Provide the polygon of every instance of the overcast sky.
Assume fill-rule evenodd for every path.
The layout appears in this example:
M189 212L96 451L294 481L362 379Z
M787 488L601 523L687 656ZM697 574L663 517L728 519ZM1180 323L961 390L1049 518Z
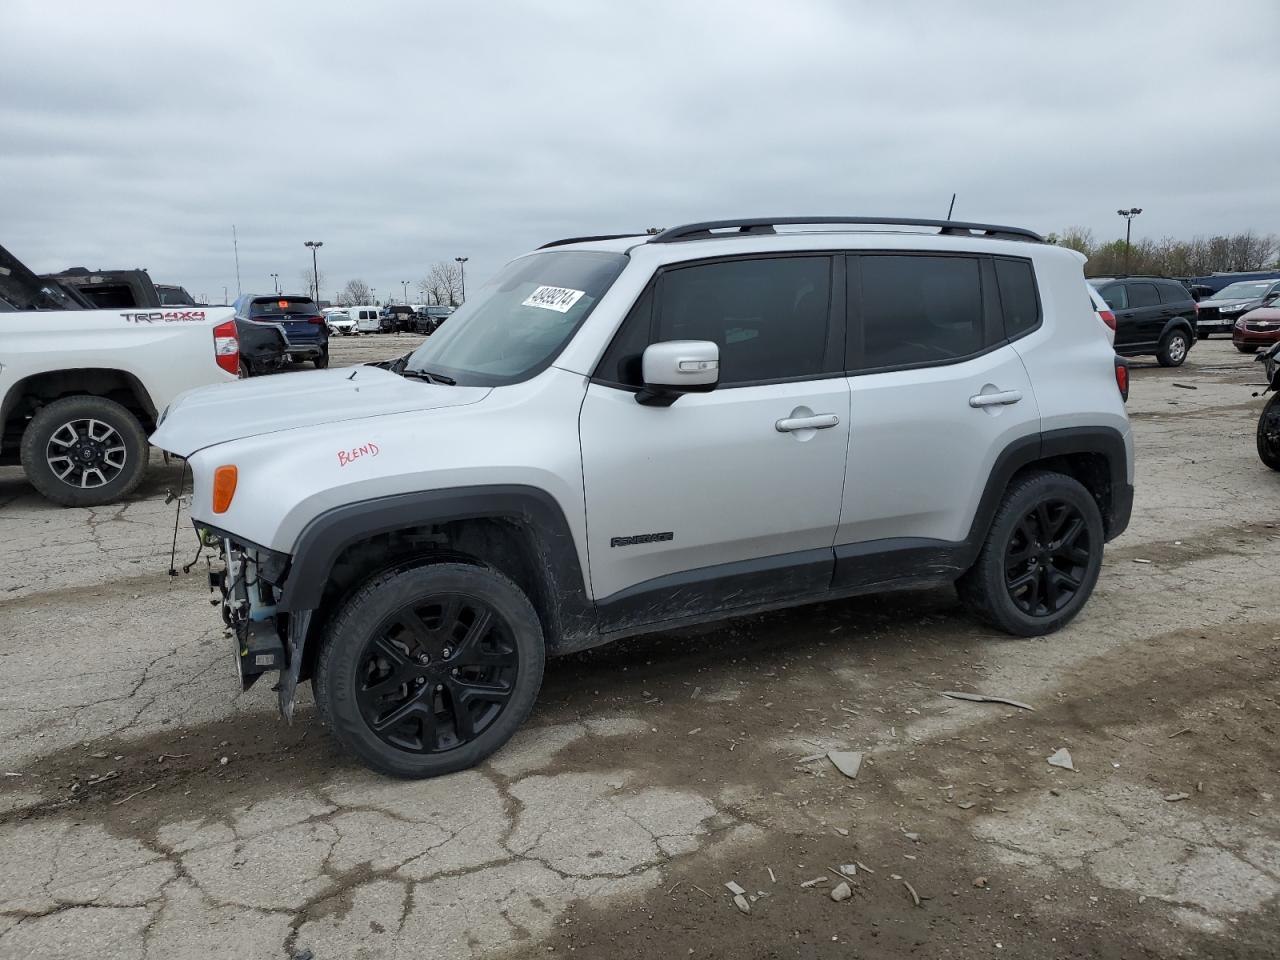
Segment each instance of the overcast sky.
M1142 206L1134 234L1187 236L1248 229L1280 233L1280 1L1196 2L846 2L817 0L452 2L159 3L5 0L0 37L0 242L36 270L146 266L158 282L177 282L215 302L237 292L231 225L238 228L241 282L245 292L270 292L273 270L295 291L311 261L302 241L319 239L325 297L354 276L395 297L437 260L469 255L468 285L479 283L507 260L549 239L722 217L822 213L942 217L955 190L957 218L1025 225L1046 232L1078 223L1105 237L1124 234L1117 207Z

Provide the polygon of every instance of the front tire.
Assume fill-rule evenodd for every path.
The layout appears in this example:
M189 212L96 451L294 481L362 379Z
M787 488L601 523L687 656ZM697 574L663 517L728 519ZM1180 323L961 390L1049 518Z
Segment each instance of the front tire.
M456 563L441 563L390 573L364 586L345 603L326 631L313 684L318 710L338 741L368 767L391 776L424 779L472 767L506 743L531 712L542 680L546 647L539 619L525 595L510 579L489 568Z
M1265 405L1259 419L1257 430L1257 448L1259 457L1262 463L1273 470L1280 471L1280 393L1276 393Z
M1102 561L1104 531L1100 509L1089 491L1071 476L1040 470L1020 478L1010 487L995 515L976 563L956 582L960 598L977 618L1014 636L1038 636L1054 632L1074 618L1087 601L1097 581Z
M136 417L125 406L104 397L85 395L62 398L41 408L31 420L23 435L20 448L21 463L30 482L44 497L63 506L88 507L112 502L127 496L141 483L147 469L149 452L146 434Z
M1173 367L1180 366L1185 360L1190 347L1190 342L1186 333L1179 330L1175 330L1168 334L1160 343L1157 354L1157 359L1160 365L1166 367Z
M1235 346L1238 351L1244 354L1255 354L1259 348L1259 345L1237 344Z

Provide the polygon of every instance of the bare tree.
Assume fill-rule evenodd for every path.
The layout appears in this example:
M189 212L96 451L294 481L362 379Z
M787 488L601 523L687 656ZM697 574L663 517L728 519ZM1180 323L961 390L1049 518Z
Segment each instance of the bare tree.
M418 283L418 288L428 303L437 305L458 306L461 300L462 282L461 268L456 264L442 261L432 265L426 277Z
M316 278L311 270L305 270L299 273L300 285L307 291L307 295L318 302L319 296L316 286ZM322 290L326 280L326 274L321 270L318 275L319 285Z
M1051 242L1078 250L1088 257L1087 273L1091 276L1113 276L1127 271L1133 274L1147 274L1174 277L1193 277L1219 272L1248 271L1279 267L1280 241L1275 235L1260 235L1250 231L1236 234L1206 237L1197 236L1185 241L1169 237L1159 239L1141 238L1134 240L1127 251L1124 239L1098 243L1088 229L1070 226L1062 234L1052 233L1048 238Z
M371 302L372 294L370 287L363 280L354 279L347 282L337 297L337 302L344 306L351 306L367 304Z

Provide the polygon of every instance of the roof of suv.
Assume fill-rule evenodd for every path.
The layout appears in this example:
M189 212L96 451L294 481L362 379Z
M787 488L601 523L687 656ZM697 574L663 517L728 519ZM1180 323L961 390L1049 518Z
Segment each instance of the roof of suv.
M703 222L668 228L658 232L569 238L544 244L539 250L562 248L617 253L634 253L645 248L657 261L669 262L710 255L748 252L759 243L761 249L813 249L815 237L831 238L827 246L858 247L874 244L892 248L911 246L928 249L955 249L958 244L968 249L998 249L985 244L994 243L1005 253L1013 253L1012 247L1024 247L1019 253L1025 257L1027 244L1039 248L1051 247L1038 234L1023 228L969 222L921 219L819 216L745 219ZM690 253L689 244L696 244L697 255ZM978 241L977 245L970 243L959 244L955 241Z

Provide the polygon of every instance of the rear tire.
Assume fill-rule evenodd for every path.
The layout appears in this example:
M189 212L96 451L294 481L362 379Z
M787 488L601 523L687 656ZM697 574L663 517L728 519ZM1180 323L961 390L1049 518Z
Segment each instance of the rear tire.
M541 683L545 659L545 643L539 619L525 595L509 578L489 568L457 563L441 563L390 573L367 584L347 601L326 630L313 683L317 707L336 739L362 762L378 772L405 778L432 777L472 767L506 743L531 712Z
M26 427L20 446L21 463L30 482L44 497L63 506L82 507L96 506L121 499L136 489L144 477L148 464L149 450L146 434L136 417L125 406L104 397L84 395L63 398L41 408Z
M1104 530L1099 506L1086 488L1070 476L1038 470L1014 481L997 510L976 563L956 582L960 598L978 619L1015 636L1032 637L1054 632L1074 618L1087 601L1097 581L1102 561Z
M1259 419L1257 430L1257 448L1259 457L1263 464L1273 470L1280 471L1280 393L1276 393L1265 405Z
M327 345L321 354L314 359L314 365L316 369L326 369L329 365L329 353Z
M1256 345L1237 344L1235 346L1240 353L1247 354L1255 354L1260 347Z
M1173 367L1180 366L1185 360L1190 347L1190 341L1188 335L1180 330L1173 330L1160 343L1157 353L1157 359L1160 365L1166 367Z

